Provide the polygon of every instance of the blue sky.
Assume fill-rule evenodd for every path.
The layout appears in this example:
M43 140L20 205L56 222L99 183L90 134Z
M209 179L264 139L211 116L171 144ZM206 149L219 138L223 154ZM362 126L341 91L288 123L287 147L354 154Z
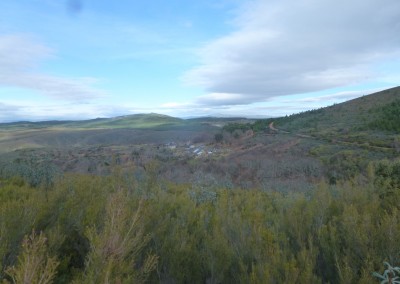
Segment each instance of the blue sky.
M135 1L75 0L2 0L0 7L0 122L21 120L82 119L154 112L181 117L212 115L227 116L236 115L249 117L286 115L343 101L400 84L400 0L356 0L352 1L304 0L293 1L285 0L208 0L194 1L172 0Z

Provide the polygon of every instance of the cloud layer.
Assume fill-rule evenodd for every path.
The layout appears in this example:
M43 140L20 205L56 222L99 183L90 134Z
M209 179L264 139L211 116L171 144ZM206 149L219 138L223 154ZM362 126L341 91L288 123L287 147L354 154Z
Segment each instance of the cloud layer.
M287 0L273 1L256 0L245 5L235 20L236 30L229 35L211 42L200 50L202 64L186 73L183 80L189 84L201 86L211 94L198 99L202 104L227 105L260 102L265 101L272 97L318 91L365 81L376 76L375 63L400 57L400 0L372 0L368 1L356 0L352 1L305 0L291 1ZM235 94L218 96L212 94Z
M91 86L96 80L92 78L67 78L46 74L39 71L39 66L43 60L53 57L53 53L51 49L39 43L31 37L24 35L4 35L0 37L0 86L15 87L23 88L33 90L45 95L55 98L71 100L77 100L95 98L105 95L105 93Z

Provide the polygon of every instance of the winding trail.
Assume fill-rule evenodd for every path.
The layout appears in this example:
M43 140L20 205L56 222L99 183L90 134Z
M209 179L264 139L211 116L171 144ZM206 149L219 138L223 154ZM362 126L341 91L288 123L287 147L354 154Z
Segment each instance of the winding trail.
M269 129L273 131L284 133L289 134L291 133L289 132L278 129L274 127L274 122L271 122L269 125Z
M271 122L269 125L269 129L274 131L278 131L279 130L274 127L274 122Z

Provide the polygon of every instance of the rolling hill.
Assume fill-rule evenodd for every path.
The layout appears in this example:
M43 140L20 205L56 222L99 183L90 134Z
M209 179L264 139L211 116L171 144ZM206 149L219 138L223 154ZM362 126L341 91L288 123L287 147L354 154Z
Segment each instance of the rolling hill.
M152 113L148 114L138 114L114 117L112 118L98 118L89 120L73 121L53 121L31 122L22 122L6 123L0 124L0 129L17 130L39 129L50 128L80 129L104 129L127 128L143 129L165 126L176 126L183 125L185 121L181 119L159 114Z
M387 107L400 101L400 87L396 87L390 89L364 96L338 104L323 108L312 110L289 116L276 119L276 124L283 128L290 130L299 130L309 132L320 130L341 131L345 129L354 131L359 130L366 130L371 129L370 125L375 121L380 120L385 116L385 111Z
M366 144L373 146L392 148L394 142L398 137L400 130L400 87L396 87L390 89L364 96L345 102L327 107L279 118L266 120L265 124L274 121L275 126L279 129L294 133L309 135L317 138L326 139L330 141L337 140L353 143Z

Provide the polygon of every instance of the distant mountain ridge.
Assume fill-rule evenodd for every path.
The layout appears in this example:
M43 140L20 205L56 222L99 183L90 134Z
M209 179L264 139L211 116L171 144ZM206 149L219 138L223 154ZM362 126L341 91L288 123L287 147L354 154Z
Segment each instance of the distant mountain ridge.
M115 129L128 128L135 129L174 128L195 126L199 124L227 123L236 121L249 122L255 121L252 119L248 119L240 117L201 117L186 119L179 118L157 113L142 113L138 114L126 115L108 118L99 118L84 120L70 120L62 121L55 120L34 122L26 121L0 123L0 130L17 130L40 129L59 129L57 128L75 130L81 129L83 130L96 129Z
M98 118L94 119L73 121L74 120L60 121L55 120L51 121L45 121L33 122L25 121L6 123L1 123L0 128L8 128L12 129L19 128L23 129L30 128L41 128L58 127L75 129L79 128L86 129L97 129L120 128L140 128L138 129L148 128L166 125L181 125L185 120L165 115L153 113L148 114L137 114L120 116L109 118Z

